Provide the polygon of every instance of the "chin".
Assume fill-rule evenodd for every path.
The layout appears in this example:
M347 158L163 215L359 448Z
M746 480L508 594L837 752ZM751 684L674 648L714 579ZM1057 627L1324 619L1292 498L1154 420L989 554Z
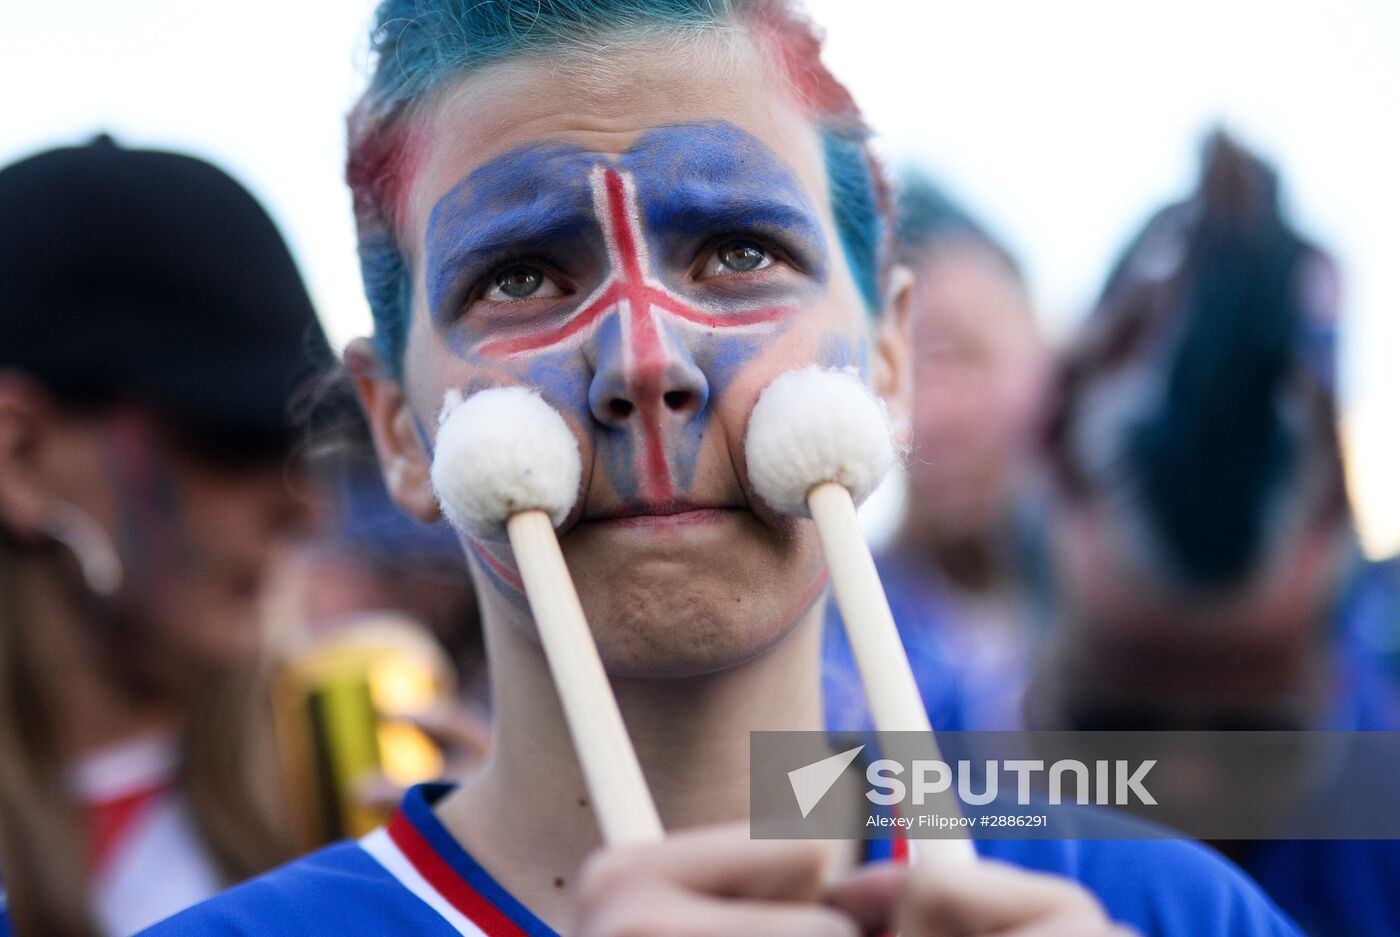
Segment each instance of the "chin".
M796 624L796 619L778 609L761 584L750 587L690 576L685 582L649 581L645 576L614 583L597 583L580 595L607 671L621 678L676 678L702 675L730 669L758 657L783 640Z
M647 554L599 549L571 550L569 558L584 608L606 669L614 676L626 678L678 678L718 672L739 666L769 651L788 637L811 604L822 566L816 544L801 538L759 544L742 536L698 552L656 550Z

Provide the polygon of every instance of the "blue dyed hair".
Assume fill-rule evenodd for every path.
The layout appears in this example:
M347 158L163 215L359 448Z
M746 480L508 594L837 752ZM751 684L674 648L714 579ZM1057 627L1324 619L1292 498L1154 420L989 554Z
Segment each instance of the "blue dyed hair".
M398 375L408 328L413 290L410 272L396 238L403 195L412 175L412 121L417 105L446 82L495 63L525 55L595 48L599 39L621 36L698 34L735 23L756 28L772 43L790 85L812 111L822 137L834 217L843 250L867 309L879 311L888 201L882 175L868 148L870 134L849 94L820 62L820 38L811 24L796 13L789 0L385 0L378 9L372 43L377 63L368 89L350 114L347 178L354 196L362 275L375 326L375 341L382 363Z

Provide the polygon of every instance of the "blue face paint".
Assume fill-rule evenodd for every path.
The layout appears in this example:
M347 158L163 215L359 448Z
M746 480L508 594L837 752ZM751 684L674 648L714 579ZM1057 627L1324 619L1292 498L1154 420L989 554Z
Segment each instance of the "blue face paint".
M796 313L825 293L829 257L819 217L795 176L756 138L725 122L649 130L621 157L602 156L554 142L513 151L477 169L440 199L429 220L424 256L427 293L435 327L455 352L493 380L535 387L594 447L596 463L622 502L655 507L687 501L713 408L739 372L791 324ZM501 270L524 264L553 281L552 295L504 299L492 289ZM715 249L731 241L758 246L766 259L757 272L723 266ZM487 562L493 583L511 585Z
M521 148L482 166L438 201L429 219L426 238L427 299L434 322L448 324L455 318L471 282L509 259L576 249L589 230L596 230L588 173L597 160L577 147L556 144Z
M829 333L823 337L817 360L823 367L837 369L854 369L864 384L869 384L869 345L867 337L863 333L853 345L847 336L836 333Z
M728 123L716 122L651 131L641 136L620 164L635 175L644 229L655 255L678 266L687 263L704 240L726 232L766 237L784 248L794 262L818 284L826 280L827 251L818 216L795 177L761 141ZM676 250L689 251L689 256L673 256Z

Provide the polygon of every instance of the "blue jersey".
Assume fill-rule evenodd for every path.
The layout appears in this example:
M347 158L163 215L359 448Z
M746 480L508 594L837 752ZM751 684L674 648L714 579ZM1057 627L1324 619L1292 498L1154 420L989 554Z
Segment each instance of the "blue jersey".
M1252 877L1313 935L1320 937L1392 937L1400 933L1400 840L1263 841L1241 845L1237 860ZM1336 693L1325 727L1340 731L1400 731L1400 699L1390 661L1353 639L1340 648ZM1356 618L1348 618L1344 636L1355 639ZM1388 567L1375 566L1373 572L1390 572ZM1380 623L1389 622L1393 606ZM1390 773L1400 774L1400 765Z
M1241 863L1313 937L1394 937L1400 933L1400 840L1375 841L1288 841L1251 843L1239 857Z
M970 679L957 665L959 658L946 636L953 628L954 611L927 577L905 574L905 568L889 553L875 558L893 616L925 706L935 730L1010 729L1010 725L970 725L963 704L966 689ZM824 622L822 675L826 725L833 730L854 731L873 729L862 685L835 601L828 601Z
M948 731L1002 731L1022 728L1021 705L1031 669L1031 608L1010 594L997 602L981 603L978 610L924 565L889 550L876 558L877 569L915 680L934 729ZM823 688L828 728L855 731L873 728L854 660L836 604L827 605L823 642Z
M450 789L445 785L423 785L409 791L392 822L359 841L331 846L218 896L145 932L148 937L297 935L303 937L394 934L403 937L554 937L555 932L500 886L450 835L433 813L431 804ZM1298 932L1240 872L1204 848L1176 841L992 841L977 844L984 856L1070 877L1094 891L1115 919L1136 926L1146 937L1297 937ZM899 843L872 841L870 859L890 858Z

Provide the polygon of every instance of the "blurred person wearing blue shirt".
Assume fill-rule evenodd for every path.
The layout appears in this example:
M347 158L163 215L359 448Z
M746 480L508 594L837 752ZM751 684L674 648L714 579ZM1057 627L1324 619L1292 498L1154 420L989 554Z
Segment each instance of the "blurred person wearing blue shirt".
M1127 730L1400 730L1400 696L1372 637L1396 626L1394 567L1365 561L1354 533L1337 435L1332 352L1337 310L1337 271L1331 259L1292 230L1280 207L1279 183L1271 169L1222 133L1208 139L1198 188L1191 198L1158 212L1125 253L1061 370L1046 435L1050 492L1046 550L1052 564L1054 624L1025 708L1033 728ZM1313 934L1358 936L1400 933L1400 842L1219 843Z
M981 730L1011 729L1020 725L1034 617L1023 544L1031 501L1025 496L1033 462L1034 422L1041 408L1053 359L1038 327L1019 265L998 240L919 171L908 171L896 185L896 251L914 277L910 327L913 398L910 415L912 449L906 459L907 487L903 518L893 541L877 558L879 572L935 728ZM830 724L841 729L868 725L850 651L833 606L825 640L827 698Z

